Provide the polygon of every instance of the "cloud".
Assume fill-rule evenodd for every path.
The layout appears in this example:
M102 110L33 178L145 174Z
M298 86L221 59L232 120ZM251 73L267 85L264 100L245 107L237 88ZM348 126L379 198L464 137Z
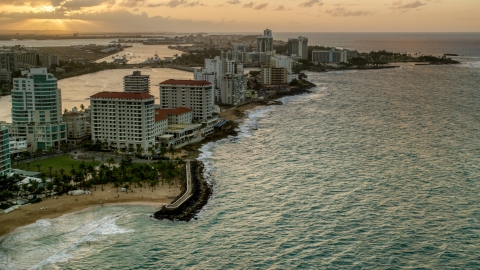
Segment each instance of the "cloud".
M426 4L421 2L418 0L403 4L403 0L398 0L396 1L395 1L391 4L394 6L393 9L414 9L418 7L426 5Z
M246 3L241 7L246 8L252 8L256 10L260 10L265 9L268 5L268 3L254 4L256 3L251 2L250 3Z
M227 1L228 4L237 5L235 4L239 4L242 2L239 0L231 0Z
M274 8L274 11L281 11L286 10L284 6L282 5L278 6L275 10Z
M323 4L323 2L319 0L309 0L305 2L304 2L299 5L301 7L313 7L311 6L317 5L322 6Z
M120 2L119 1L118 5L124 7L132 7L143 6L145 4L145 0L124 0Z
M99 6L105 4L109 7L113 6L115 4L115 0L71 0L65 2L58 7L59 11L67 11L80 10L87 7L92 7Z
M372 15L373 13L369 11L359 11L361 10L355 11L350 11L345 8L336 8L332 10L326 10L325 12L335 17L341 17L360 16L365 16Z
M152 4L148 4L147 7L152 7L167 6L173 8L182 6L184 7L203 6L204 6L203 4L198 1L194 2L189 2L186 0L171 0L167 2L165 2Z
M264 3L257 5L253 8L256 10L261 10L267 7L268 5L268 3Z
M69 26L77 31L91 31L93 25L97 31L175 31L188 31L192 32L197 31L204 31L204 29L212 29L227 30L225 24L221 24L216 22L206 21L196 21L185 19L175 19L168 17L157 16L149 17L145 12L138 14L134 14L125 10L118 10L116 11L107 10L96 12L77 12L73 13L51 12L14 12L10 13L4 12L0 12L0 18L4 27L13 27L21 23L28 23L34 26L38 23L37 19L50 20L62 20L64 24Z
M243 5L243 8L253 8L254 4L253 2L249 2L251 3L247 3Z

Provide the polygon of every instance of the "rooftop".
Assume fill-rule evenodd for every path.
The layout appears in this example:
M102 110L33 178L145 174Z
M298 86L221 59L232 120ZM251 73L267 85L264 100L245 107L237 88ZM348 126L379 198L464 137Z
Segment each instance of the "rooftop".
M212 83L202 80L180 80L170 79L159 83L162 85L166 84L173 85L193 85L202 86L209 85Z
M106 92L100 92L91 96L91 98L109 98L128 99L150 99L154 98L154 96L147 93L126 92L110 92L104 91Z

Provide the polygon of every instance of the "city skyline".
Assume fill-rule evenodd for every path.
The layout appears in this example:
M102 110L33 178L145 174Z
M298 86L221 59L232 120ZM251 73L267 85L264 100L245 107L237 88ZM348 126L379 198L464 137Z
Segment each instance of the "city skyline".
M336 1L320 0L306 0L288 1L284 0L268 1L233 0L225 1L214 0L208 1L200 0L47 0L2 0L0 4L2 11L0 17L2 24L1 30L49 30L79 32L119 31L184 32L256 32L267 27L278 32L300 31L305 32L480 32L480 20L477 15L479 8L475 0L454 1L450 0L369 0L365 1L353 0Z

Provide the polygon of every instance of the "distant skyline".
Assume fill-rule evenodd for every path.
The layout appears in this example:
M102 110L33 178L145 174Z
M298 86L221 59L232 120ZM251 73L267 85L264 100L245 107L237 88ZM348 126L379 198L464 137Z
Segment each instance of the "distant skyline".
M261 33L266 27L276 32L480 32L480 6L478 0L341 0L279 0L269 1L231 0L225 1L213 0L5 0L0 0L0 30L55 30L77 32L132 32L136 31L149 32L248 32Z

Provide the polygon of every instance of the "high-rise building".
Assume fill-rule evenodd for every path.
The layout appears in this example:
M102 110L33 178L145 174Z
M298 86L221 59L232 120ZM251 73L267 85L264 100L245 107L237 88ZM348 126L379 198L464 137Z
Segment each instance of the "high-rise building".
M346 62L349 60L347 59L348 51L346 50L339 50L337 51L333 48L329 50L318 50L312 51L312 62L327 63L339 63Z
M170 79L159 84L160 92L160 109L173 109L181 107L185 107L193 110L193 119L202 122L206 121L213 116L213 87L211 83L206 81L188 80L178 80Z
M221 102L225 104L230 104L235 106L241 104L245 102L246 79L244 74L235 74L227 73L223 76L222 81Z
M18 58L17 53L13 52L0 52L0 69L4 69L10 72L13 72L17 70L18 68Z
M261 67L261 70L262 84L267 85L279 85L287 83L287 69L282 67L274 67L270 65L265 65Z
M264 32L263 36L258 36L256 40L257 42L257 52L262 52L273 51L273 40L272 31L268 29L267 28Z
M135 150L140 147L146 152L149 147L155 146L155 119L154 96L147 93L131 92L100 92L90 97L92 119L91 128L91 135L94 142L98 141L103 144L104 148L113 149L117 149L121 151L126 151Z
M290 38L288 39L287 48L287 53L289 56L296 55L300 57L302 59L308 59L308 38L300 36L297 38Z
M59 147L62 143L66 142L66 125L62 120L61 90L57 86L57 80L52 74L48 73L46 68L33 68L22 77L13 79L12 102L12 124L10 133L13 137L26 138L33 150L40 149L47 150L53 147Z
M124 76L124 91L127 92L138 92L149 93L150 91L150 76L148 75L141 75L141 71L136 70L138 71L133 71L133 74L131 75Z
M50 55L46 54L42 56L42 66L47 68L47 69L51 68L52 65L54 65L58 66L59 64L59 57L56 55Z
M0 176L8 175L11 171L11 165L9 147L9 137L8 128L4 126L0 126Z

